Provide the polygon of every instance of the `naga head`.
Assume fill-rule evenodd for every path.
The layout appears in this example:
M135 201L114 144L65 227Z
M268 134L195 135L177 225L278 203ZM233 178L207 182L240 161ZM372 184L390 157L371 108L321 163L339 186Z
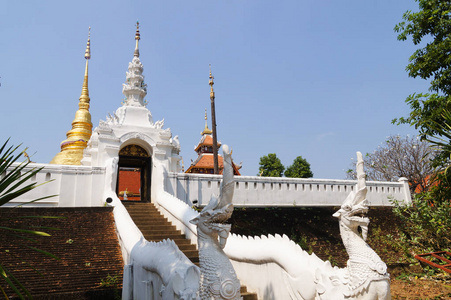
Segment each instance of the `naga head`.
M212 197L208 205L202 210L198 216L190 221L190 222L198 227L198 230L211 237L215 239L219 238L219 243L221 248L225 247L226 240L228 236L232 225L224 223L231 217L233 210L233 204L229 204L223 207L219 207L219 199L215 197Z
M344 202L341 207L333 216L338 218L344 226L348 227L352 230L357 231L359 226L362 230L362 236L364 240L366 240L368 231L369 219L366 215L368 208L368 202L366 198L367 190L365 178L366 176L364 172L363 165L363 160L361 152L357 152L357 162L356 166L357 176L358 182L356 186L356 192L352 191L348 196Z
M200 231L216 239L219 237L219 244L221 248L224 248L232 225L224 223L231 217L233 210L233 206L232 201L234 189L233 175L233 171L231 159L231 152L226 144L223 146L224 160L223 178L220 189L220 194L219 198L213 195L208 203L196 218L193 219L189 222L196 225Z

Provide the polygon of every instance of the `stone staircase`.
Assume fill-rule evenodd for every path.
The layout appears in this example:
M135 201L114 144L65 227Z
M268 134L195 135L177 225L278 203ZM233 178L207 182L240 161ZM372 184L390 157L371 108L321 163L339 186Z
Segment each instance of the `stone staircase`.
M195 264L199 267L199 259L197 246L191 243L181 231L176 229L176 227L164 217L152 203L140 202L127 202L123 201L123 203L133 220L148 241L153 241L157 242L168 238L174 241L181 251ZM257 295L254 293L248 293L246 286L241 286L241 294L244 300L257 300Z
M146 239L149 241L159 242L165 239L169 239L173 240L181 251L195 264L199 266L199 258L196 245L192 244L179 229L178 231L175 226L164 217L152 203L140 202L127 202L123 201L123 203L131 217Z

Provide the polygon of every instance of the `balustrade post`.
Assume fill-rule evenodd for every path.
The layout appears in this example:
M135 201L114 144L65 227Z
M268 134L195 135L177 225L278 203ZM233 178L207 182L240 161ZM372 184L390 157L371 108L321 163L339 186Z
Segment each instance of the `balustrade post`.
M403 177L402 177L397 181L403 184L402 190L403 189L404 198L403 201L405 205L411 205L412 203L412 202L409 183L407 178Z

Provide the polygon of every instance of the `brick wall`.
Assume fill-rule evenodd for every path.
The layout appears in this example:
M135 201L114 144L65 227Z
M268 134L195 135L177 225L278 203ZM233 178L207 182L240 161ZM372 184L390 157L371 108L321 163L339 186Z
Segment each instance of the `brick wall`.
M91 298L90 294L102 292L107 287L100 284L114 277L114 285L111 281L111 288L122 288L123 261L120 247L115 230L114 219L111 207L91 207L89 208L0 208L0 225L25 230L29 229L43 231L51 236L41 236L19 232L13 232L6 230L0 230L0 259L2 266L8 269L28 290L35 299L109 299L100 295ZM33 251L28 247L33 247L52 254L60 259L52 258L38 251ZM5 292L9 296L15 296L14 290L6 286ZM48 216L45 218L31 218L26 216ZM1 286L5 288L4 281Z

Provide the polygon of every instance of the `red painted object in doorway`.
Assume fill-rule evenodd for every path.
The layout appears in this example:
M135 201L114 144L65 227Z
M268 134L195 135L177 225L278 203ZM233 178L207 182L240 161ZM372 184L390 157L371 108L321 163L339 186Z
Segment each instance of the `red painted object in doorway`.
M119 169L118 192L119 200L137 201L141 201L141 168L135 168L121 167ZM126 193L126 199L124 196Z

